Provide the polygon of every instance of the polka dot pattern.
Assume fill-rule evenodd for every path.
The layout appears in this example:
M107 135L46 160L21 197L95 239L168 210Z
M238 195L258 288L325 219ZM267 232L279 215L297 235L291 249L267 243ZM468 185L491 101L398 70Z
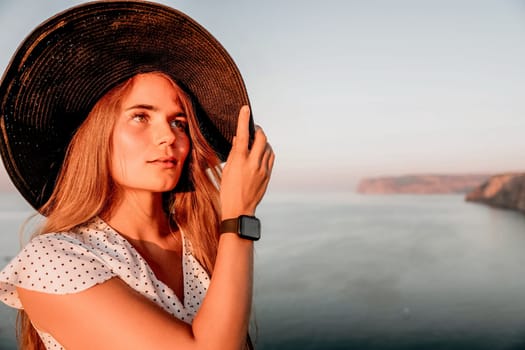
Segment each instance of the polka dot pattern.
M184 284L184 299L182 303L173 291L155 276L154 272L131 244L102 220L98 217L66 233L50 233L35 237L8 264L0 273L0 301L15 308L22 308L15 286L37 291L54 294L62 294L80 292L114 277L118 277L135 290L184 322L191 323L205 296L209 283L209 277L198 261L191 255L191 244L183 236L183 253L182 260ZM62 349L59 343L49 334L39 332L48 349Z

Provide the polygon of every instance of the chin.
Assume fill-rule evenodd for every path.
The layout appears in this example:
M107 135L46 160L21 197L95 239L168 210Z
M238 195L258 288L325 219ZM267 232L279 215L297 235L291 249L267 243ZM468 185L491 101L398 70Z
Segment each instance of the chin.
M118 178L115 182L119 185L124 189L143 191L154 193L160 193L172 191L177 185L179 181L180 176L164 176L157 174L152 175L143 177L139 179L131 179L127 178L122 181L118 181Z
M162 184L155 187L159 190L156 192L168 192L174 190L178 183L178 180L177 182L173 182Z
M177 183L173 184L165 184L148 187L151 192L168 192L174 190L177 185Z

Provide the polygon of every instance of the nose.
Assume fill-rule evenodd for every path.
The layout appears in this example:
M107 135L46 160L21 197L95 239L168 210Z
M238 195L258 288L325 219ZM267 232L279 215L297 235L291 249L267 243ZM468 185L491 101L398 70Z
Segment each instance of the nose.
M163 122L156 126L156 134L155 138L156 144L160 145L164 145L171 146L175 142L176 138L175 132L174 131L170 126L168 122Z

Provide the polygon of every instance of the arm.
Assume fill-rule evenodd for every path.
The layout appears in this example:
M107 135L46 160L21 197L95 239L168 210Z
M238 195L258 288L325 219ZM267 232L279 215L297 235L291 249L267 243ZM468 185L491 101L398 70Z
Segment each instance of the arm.
M244 344L248 328L252 298L253 274L253 242L239 238L236 233L223 233L220 238L218 253L210 286L201 308L194 321L194 329L202 329L206 331L200 336L210 338L210 341L220 338L221 334L228 335L230 339L225 340L226 348L238 349ZM221 219L235 218L241 215L254 215L256 207L266 190L273 166L274 158L273 152L267 141L266 137L260 128L256 129L255 137L251 150L248 150L249 137L248 126L250 113L248 107L243 107L240 112L237 131L231 151L222 174L221 189ZM208 331L213 328L213 332Z
M53 335L66 349L171 349L175 347L179 349L242 349L246 336L251 303L253 263L253 243L227 233L220 238L215 268L207 295L191 326L170 315L129 287L117 277L78 293L63 295L55 295L18 288L20 298L25 309L37 328ZM223 218L235 217L241 214L252 215L267 186L274 160L274 156L262 131L257 130L253 148L248 152L248 130L249 110L243 107L240 114L237 134L221 183L221 201Z

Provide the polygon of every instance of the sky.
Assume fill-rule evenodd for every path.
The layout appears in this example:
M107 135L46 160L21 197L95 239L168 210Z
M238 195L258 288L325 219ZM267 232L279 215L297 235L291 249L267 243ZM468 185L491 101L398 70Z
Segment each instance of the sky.
M351 189L361 178L391 175L439 173L496 173L525 170L525 160L522 154L525 148L525 0L331 0L323 1L301 0L181 0L160 2L183 11L207 28L225 47L238 65L247 86L256 123L263 127L277 155L271 186L274 190L304 190ZM51 1L1 0L0 5L0 68L3 72L16 48L30 31L50 15L83 1L55 0ZM0 184L9 183L3 169L0 173Z

